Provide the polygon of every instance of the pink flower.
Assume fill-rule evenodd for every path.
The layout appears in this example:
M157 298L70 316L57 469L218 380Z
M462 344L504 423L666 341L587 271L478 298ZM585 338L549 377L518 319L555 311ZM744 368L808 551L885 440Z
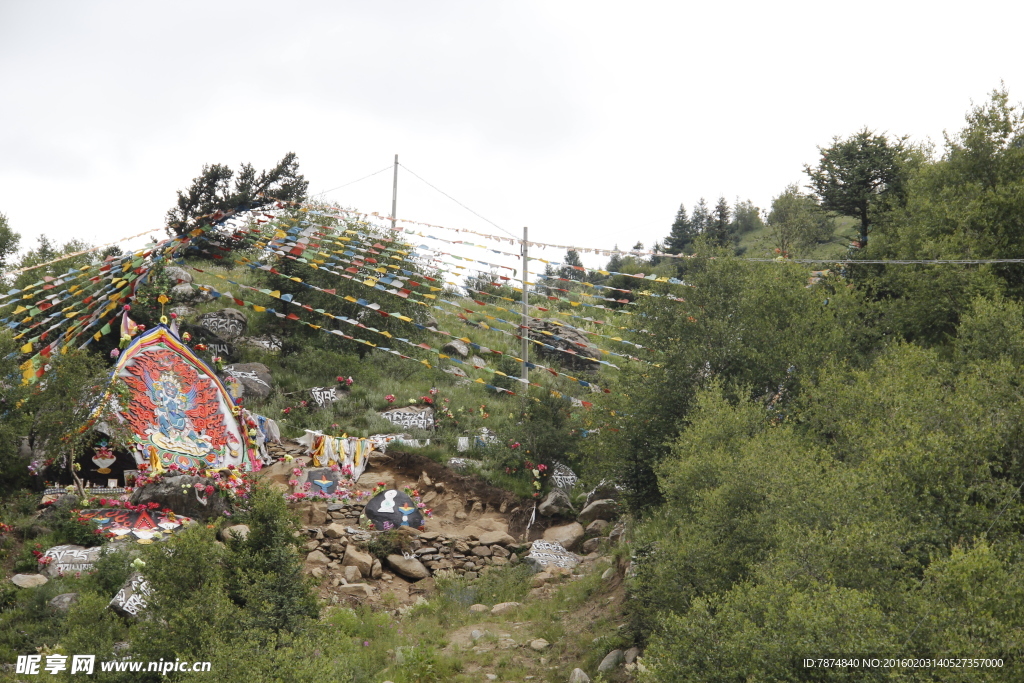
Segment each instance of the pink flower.
M116 347L111 350L110 355L111 359L116 359L118 358L120 354L120 350Z
M214 493L215 489L212 485L208 485L205 487L205 491L207 495Z
M430 395L435 395L438 393L438 389L436 387L432 387L429 391Z
M350 376L345 379L345 382L347 386L351 386L352 385L354 381L352 377Z
M389 394L385 396L385 399L389 404L394 402L395 401L395 397L393 394Z

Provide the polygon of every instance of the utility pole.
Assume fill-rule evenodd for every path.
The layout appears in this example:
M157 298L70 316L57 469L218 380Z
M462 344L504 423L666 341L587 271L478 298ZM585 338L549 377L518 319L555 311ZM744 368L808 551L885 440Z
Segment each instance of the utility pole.
M529 332L528 321L528 295L527 282L528 260L528 228L524 226L523 230L522 251L522 297L521 356L523 360L521 374L521 379L528 383L529 377L528 359L529 353L529 345L528 336Z
M394 164L393 187L393 193L391 213L391 225L393 232L396 227L397 197L398 162L398 155L395 154Z

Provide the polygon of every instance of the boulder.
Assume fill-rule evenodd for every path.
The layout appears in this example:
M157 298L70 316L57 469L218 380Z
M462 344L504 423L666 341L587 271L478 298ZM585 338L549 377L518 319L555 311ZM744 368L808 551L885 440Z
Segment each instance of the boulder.
M373 497L364 508L363 513L374 525L377 530L405 527L418 528L424 525L423 518L414 501L406 493L392 489L380 493Z
M48 605L55 610L63 613L68 611L72 605L78 601L79 595L78 593L65 593L56 596L49 601Z
M374 558L370 573L370 578L374 580L379 580L383 574L381 562L378 558Z
M393 554L387 556L386 560L390 567L397 573L407 578L415 580L425 579L430 576L429 570L420 562L413 558L408 558L401 555Z
M166 276L174 285L192 283L193 279L192 275L184 269L176 266L166 266L163 271Z
M346 531L346 527L343 523L334 522L326 527L323 532L326 538L337 539L345 535Z
M231 342L245 334L248 324L245 314L236 309L226 308L220 310L200 315L197 319L197 324L207 329L226 341Z
M517 543L515 539L507 533L502 531L490 531L479 536L479 542L483 545L494 545L496 544L505 546Z
M148 582L141 573L133 572L122 587L107 606L124 617L136 618L147 605L146 599L150 596L152 591Z
M491 548L489 546L479 545L471 549L471 554L478 557L490 557L492 554Z
M575 668L570 675L567 683L590 683L591 680L587 674L583 670L579 668Z
M350 583L339 587L338 587L337 591L343 595L361 598L368 598L372 597L373 593L372 587L365 583Z
M588 504L580 513L577 519L581 524L588 524L598 519L608 520L616 517L618 513L618 505L616 501L611 499L600 499Z
M537 572L557 572L570 571L579 564L579 559L557 542L538 540L533 542L528 553L523 559L528 564Z
M12 583L20 588L35 588L45 585L48 581L46 576L39 574L15 574L11 579Z
M470 354L469 346L464 342L458 339L454 339L443 345L441 352L447 355L464 359L468 358Z
M571 502L567 494L564 490L555 488L551 490L537 507L537 511L543 516L557 516L564 515L570 512L574 512Z
M609 534L608 538L610 543L614 545L618 543L621 539L624 533L625 529L624 525L622 523L618 523L612 530Z
M493 606L490 611L491 615L497 616L512 612L523 606L522 603L516 602L503 602L505 603L500 603Z
M102 546L86 547L75 545L62 545L53 547L45 551L43 557L50 558L49 563L45 565L44 572L49 578L55 578L64 575L71 575L81 572L89 572L93 570L95 563L105 554Z
M543 534L543 540L547 541L556 542L568 550L572 550L584 536L584 528L580 523L576 522L570 524L552 527L545 530Z
M608 653L601 662L598 667L598 672L602 673L610 671L616 668L623 661L624 657L623 651L619 649L615 649Z
M450 374L461 379L464 378L468 378L467 373L458 366L447 366L442 368L442 371L448 374Z
M550 647L550 643L541 637L530 642L530 648L536 651L541 652Z
M224 367L225 380L230 377L234 381L240 383L243 391L242 396L247 399L251 398L266 399L270 394L273 387L273 379L267 366L260 363L237 363Z
M353 544L346 545L346 547L342 563L343 566L352 566L357 568L361 576L368 577L372 575L374 563L379 561L367 552L363 551Z
M589 554L597 551L601 542L601 538L595 537L584 541L582 548L582 552L585 554Z
M597 519L590 523L585 530L587 534L603 535L605 529L609 526L609 522L601 519Z
M547 345L539 347L540 355L555 358L563 365L578 370L597 370L599 365L594 359L601 358L601 351L591 343L582 332L568 327L559 321L549 319L547 320L532 320L528 322L528 336Z
M362 575L358 567L351 565L343 567L343 576L346 582L350 584L354 584L360 582L362 578Z
M330 559L325 554L319 550L315 550L307 554L305 561L306 569L325 566L330 563Z
M236 536L243 540L247 538L250 532L250 527L245 524L236 524L222 529L219 535L222 541L227 542L231 540Z
M476 613L485 613L490 611L490 608L486 605L478 603L470 606L469 611Z
M156 502L160 509L169 508L176 514L203 520L223 517L229 506L226 500L215 492L206 493L205 489L209 482L206 478L188 475L164 476L161 480L146 485L133 491L130 502L135 505Z
M204 303L212 300L213 298L209 292L192 287L190 283L182 283L173 286L170 290L169 295L173 303L188 304Z
M624 660L626 664L631 664L635 662L640 653L640 649L634 646L625 651Z
M468 361L473 367L478 368L482 368L487 367L486 361L477 355L473 355Z

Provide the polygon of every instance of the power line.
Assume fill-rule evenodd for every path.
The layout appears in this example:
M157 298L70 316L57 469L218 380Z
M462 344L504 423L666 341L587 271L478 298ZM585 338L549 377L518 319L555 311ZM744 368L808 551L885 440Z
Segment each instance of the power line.
M460 202L450 195L441 190L424 179L404 165L400 165L406 170L415 177L423 182L430 187L448 198L471 213L514 238L519 240L519 238L495 223L476 212Z
M321 192L313 196L318 197L330 192L340 189L367 179L392 168L392 164L368 175L353 181L344 184Z

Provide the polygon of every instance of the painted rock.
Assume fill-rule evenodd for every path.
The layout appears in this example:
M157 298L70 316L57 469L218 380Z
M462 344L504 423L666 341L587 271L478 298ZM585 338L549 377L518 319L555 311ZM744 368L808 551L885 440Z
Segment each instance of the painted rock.
M364 514L374 525L377 530L382 530L404 526L418 528L424 524L423 518L418 510L414 501L405 493L393 489L382 492L371 499L364 509Z

